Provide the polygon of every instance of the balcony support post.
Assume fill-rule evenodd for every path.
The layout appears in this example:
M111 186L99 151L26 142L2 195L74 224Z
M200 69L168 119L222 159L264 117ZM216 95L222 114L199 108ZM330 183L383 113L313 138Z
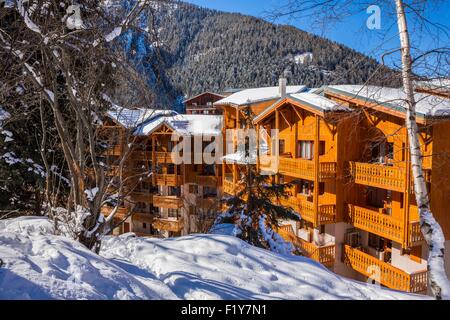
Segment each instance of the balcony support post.
M410 157L409 144L409 140L407 135L405 135L405 142L406 140L405 146L406 150L405 151L405 187L403 199L404 203L404 227L403 248L407 248L411 245L410 228L409 229L410 217L410 199L411 177L411 166Z
M277 131L277 138L275 141L276 145L272 147L275 154L275 157L278 158L280 157L279 150L279 130L280 126L279 119L279 114L280 112L277 108L275 111L275 128ZM279 180L279 175L275 175L275 183L278 184L280 179Z
M256 170L259 174L260 170L260 134L259 136L260 128L260 124L257 124L256 127Z
M319 192L319 171L320 167L319 156L319 152L320 130L320 120L319 116L315 115L315 126L314 149L314 188L313 192L314 220L314 227L318 226L319 218L318 220L319 214L319 198L318 200Z
M151 138L152 144L152 165L152 184L153 186L156 185L156 165L155 167L156 159L156 138L153 134Z

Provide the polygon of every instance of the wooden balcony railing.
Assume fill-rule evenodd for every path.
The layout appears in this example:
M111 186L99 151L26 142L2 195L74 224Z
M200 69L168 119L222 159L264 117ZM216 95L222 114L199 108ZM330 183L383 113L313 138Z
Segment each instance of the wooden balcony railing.
M310 180L314 180L315 174L315 165L314 160L309 160L297 158L279 158L279 172L293 177ZM324 181L322 180L335 178L336 174L336 162L321 162L319 166L319 180Z
M174 163L172 156L174 154L171 152L161 152L157 151L156 153L155 151L155 158L157 163Z
M184 223L184 219L177 219L159 218L155 218L152 224L154 228L163 231L179 232L183 230Z
M119 143L118 145L114 145L107 149L104 153L107 156L120 156L122 153L122 147Z
M403 221L399 219L395 219L391 216L379 212L375 210L350 204L347 204L347 221L356 227L363 230L376 234L380 236L397 242L403 244L406 238L404 233L408 231L409 237L405 245L409 246L424 240L421 232L419 223L415 221L409 224L409 229L410 230L405 230Z
M132 215L132 220L135 221L148 223L152 223L153 221L153 214L146 212L133 212Z
M134 160L151 161L152 159L152 152L150 151L132 151L131 154L130 158Z
M290 207L300 214L302 219L310 222L314 224L318 225L322 224L335 223L336 219L336 206L333 204L319 204L319 212L316 213L314 209L314 202L305 200L303 197L291 197L287 199L281 199L281 205L288 207Z
M129 213L129 209L125 207L119 207L114 217L116 219L125 219ZM114 208L109 206L103 206L101 209L101 213L106 217L110 215L112 212Z
M410 242L409 245L411 246L413 245L424 241L424 238L422 232L420 228L420 222L418 221L412 221L414 222L410 222L409 227Z
M183 180L181 175L169 174L157 174L156 177L156 183L157 185L174 186L179 186L181 185Z
M395 219L388 215L380 213L374 210L349 204L347 206L347 212L348 222L361 229L400 243L403 243L403 221Z
M304 240L296 236L293 230L291 225L279 227L278 232L285 240L291 242L299 249L308 257L328 267L333 267L335 260L335 244L332 244L324 246L318 246L313 243Z
M173 196L166 196L154 195L153 198L153 206L156 207L167 208L174 209L178 209L182 207L183 205L183 199L179 197Z
M196 206L199 207L206 209L212 209L218 207L219 203L216 197L202 198L204 197L198 197L196 200Z
M133 202L139 202L148 203L152 203L153 196L150 192L146 192L132 191L134 192L130 193L130 200Z
M200 185L212 187L217 187L221 182L220 177L203 175L197 175L195 178L195 183L199 184Z
M232 176L230 175L226 175L223 180L223 192L226 193L230 195L234 195L236 191L236 189L234 185Z
M403 192L405 188L405 169L399 167L389 166L381 164L375 164L355 162L349 162L350 173L355 183L396 191Z
M371 277L383 285L393 289L417 293L427 291L427 270L410 274L376 258L356 248L346 245L344 245L343 256L345 265L346 264L356 271L368 277ZM375 274L377 270L379 270L379 274Z

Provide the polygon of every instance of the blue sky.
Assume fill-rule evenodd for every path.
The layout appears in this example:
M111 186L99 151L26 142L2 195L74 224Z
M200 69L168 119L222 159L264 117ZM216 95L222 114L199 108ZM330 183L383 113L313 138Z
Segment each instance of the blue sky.
M331 23L327 22L324 26L320 26L308 18L282 18L275 22L293 25L301 29L327 38L346 45L356 50L371 56L380 61L383 54L399 47L396 22L391 10L381 7L381 30L368 30L366 22L370 15L360 8L353 8L354 12L351 16L344 18L341 22ZM428 29L424 29L410 21L411 41L416 50L415 54L434 48L450 45L450 0L433 0L426 10L426 16L431 22L440 24L440 29L427 24ZM187 0L188 2L205 7L228 12L235 12L263 18L268 18L267 12L280 7L284 0ZM385 62L392 66L398 62L398 55L392 54L385 58ZM441 30L446 30L447 34ZM380 1L372 1L376 3Z

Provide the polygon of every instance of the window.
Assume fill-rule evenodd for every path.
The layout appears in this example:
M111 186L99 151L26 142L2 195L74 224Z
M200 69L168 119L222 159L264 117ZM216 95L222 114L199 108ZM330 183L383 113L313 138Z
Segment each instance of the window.
M394 159L394 143L387 143L387 156L386 154L387 159L392 160Z
M203 171L202 174L204 175L211 176L215 175L215 165L207 164L206 163L203 167Z
M168 141L168 146L167 150L168 152L172 152L172 149L173 151L175 141Z
M314 142L312 141L307 141L301 140L297 142L297 153L298 157L309 160L313 159L314 153Z
M173 196L180 197L181 195L181 187L176 187L170 186L168 189L169 196Z
M383 249L384 247L384 243L383 238L382 238L377 235L370 233L368 235L368 246L373 248L379 251Z
M212 197L216 197L217 195L217 189L212 187L204 186L203 189L203 197L205 198Z
M143 228L146 229L147 228L147 224L145 223L143 223Z
M178 209L174 209L170 208L168 210L168 217L173 218L178 218L179 214L179 210Z
M198 192L198 185L196 184L189 184L189 193L193 194L197 194Z
M320 182L319 185L319 195L323 195L325 192L325 184L324 182Z
M313 194L314 184L312 181L304 180L300 180L298 184L298 193L300 193L304 195L308 195L308 196Z
M361 236L359 232L355 229L348 229L345 234L344 237L344 242L352 247L360 247L361 245Z
M279 140L279 154L284 154L285 152L285 140Z
M320 141L319 146L319 155L324 155L325 153L325 141Z
M167 169L167 174L175 174L175 168L174 164L168 164Z
M385 164L394 159L394 143L390 142L382 141L383 142L375 141L371 143L371 153L372 162ZM402 157L404 156L402 153Z

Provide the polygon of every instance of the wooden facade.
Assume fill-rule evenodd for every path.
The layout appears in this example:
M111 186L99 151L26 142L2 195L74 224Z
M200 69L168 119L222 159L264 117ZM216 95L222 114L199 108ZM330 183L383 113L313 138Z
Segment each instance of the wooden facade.
M192 164L174 164L174 143L170 140L174 130L162 122L150 133L146 135L133 136L134 128L128 129L120 124L107 119L104 128L104 134L109 137L110 146L104 151L105 162L110 165L106 175L111 179L121 176L126 182L124 189L125 199L116 216L116 220L126 219L126 223L113 233L133 232L141 236L156 236L161 237L178 236L197 231L195 225L197 213L209 210L217 211L214 206L219 200L221 189L221 170L220 165ZM119 170L118 162L125 157L124 170ZM112 208L104 207L104 215L110 214Z
M214 103L220 100L226 96L216 93L209 92L205 92L198 95L190 98L184 101L185 106L187 114L221 114L221 110L215 107Z
M427 252L420 229L418 211L413 191L407 133L404 123L404 112L388 109L384 104L360 100L325 89L320 95L342 107L335 110L327 110L318 105L302 102L290 95L282 99L249 104L244 107L253 110L255 129L265 129L269 134L273 128L278 130L278 146L269 145L269 154L258 156L257 165L262 172L272 171L278 181L295 182L291 197L280 202L301 214L302 221L283 226L279 231L282 236L293 243L305 254L341 274L361 280L375 276L368 269L375 268L380 272L377 282L389 288L413 292L425 292L427 288ZM422 147L424 172L430 194L432 212L444 230L446 240L450 239L450 215L446 212L450 206L450 185L447 180L450 175L450 118L429 119L419 118L420 138ZM236 190L240 169L238 163L223 163L223 192L233 194ZM224 130L240 128L241 106L221 106L224 111ZM277 149L279 154L272 154Z

